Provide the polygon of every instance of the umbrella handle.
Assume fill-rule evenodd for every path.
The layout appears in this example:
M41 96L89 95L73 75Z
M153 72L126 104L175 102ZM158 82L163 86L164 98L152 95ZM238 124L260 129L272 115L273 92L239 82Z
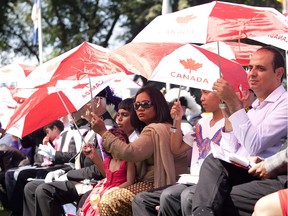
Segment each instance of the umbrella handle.
M218 61L219 73L220 77L222 77L221 66L220 52L219 41L217 41L217 47L218 57ZM219 108L222 109L226 109L226 105L224 101L221 100L219 104Z
M173 120L173 124L170 129L170 132L175 133L177 129L175 125L176 125L176 119L177 115L176 115ZM182 87L180 84L179 88L178 97L177 96L177 101L179 101L181 91Z
M226 106L225 102L221 101L219 104L219 108L222 109L226 109Z

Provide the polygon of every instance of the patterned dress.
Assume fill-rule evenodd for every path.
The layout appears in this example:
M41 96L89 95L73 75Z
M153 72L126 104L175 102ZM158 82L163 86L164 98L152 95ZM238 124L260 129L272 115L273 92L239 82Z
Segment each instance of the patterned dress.
M104 161L104 165L106 176L106 178L100 181L93 189L90 194L85 201L85 202L82 207L81 214L80 213L81 216L88 215L95 216L100 215L99 210L99 203L101 198L106 191L114 187L118 186L127 181L127 162L123 160L120 164L119 169L115 171L111 171L109 168L109 163L110 165L111 158L107 157Z

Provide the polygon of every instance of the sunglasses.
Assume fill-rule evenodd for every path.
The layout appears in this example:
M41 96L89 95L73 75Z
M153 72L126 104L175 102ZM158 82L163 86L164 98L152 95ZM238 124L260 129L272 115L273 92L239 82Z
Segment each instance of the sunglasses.
M140 106L144 109L148 109L148 108L152 107L152 102L147 100L146 101L138 102L134 103L134 110L138 110Z

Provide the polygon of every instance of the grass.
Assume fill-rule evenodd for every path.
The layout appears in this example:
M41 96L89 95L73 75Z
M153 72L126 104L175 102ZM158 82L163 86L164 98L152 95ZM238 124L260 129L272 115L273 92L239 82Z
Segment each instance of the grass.
M0 216L10 216L12 212L8 210L4 209L2 210L1 208L0 212Z
M0 216L9 216L13 213L11 211L4 208L0 200Z

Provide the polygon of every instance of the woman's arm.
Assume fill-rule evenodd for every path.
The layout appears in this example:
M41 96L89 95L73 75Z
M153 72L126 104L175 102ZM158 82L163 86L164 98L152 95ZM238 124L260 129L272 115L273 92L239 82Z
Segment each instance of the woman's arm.
M176 101L171 109L170 113L175 122L176 131L175 132L171 132L170 138L171 142L171 150L173 154L177 155L187 151L191 148L189 145L184 142L183 143L183 138L181 128L181 123L183 112L181 105L179 101Z
M127 181L118 186L119 188L123 188L133 184L135 183L136 171L135 164L131 162L127 162Z
M94 164L95 164L102 175L104 177L106 177L106 175L103 162L101 158L99 156L96 151L96 149L94 145L88 143L84 145L82 150L86 157L90 158ZM89 147L89 151L88 149Z
M112 154L115 159L119 159L124 160L131 162L136 162L145 160L153 156L154 150L155 141L153 138L153 134L156 133L154 128L149 126L146 126L136 140L128 145L127 144L127 143L122 141L111 133L109 132L105 133L102 137L103 140L102 145L105 150L106 151Z

